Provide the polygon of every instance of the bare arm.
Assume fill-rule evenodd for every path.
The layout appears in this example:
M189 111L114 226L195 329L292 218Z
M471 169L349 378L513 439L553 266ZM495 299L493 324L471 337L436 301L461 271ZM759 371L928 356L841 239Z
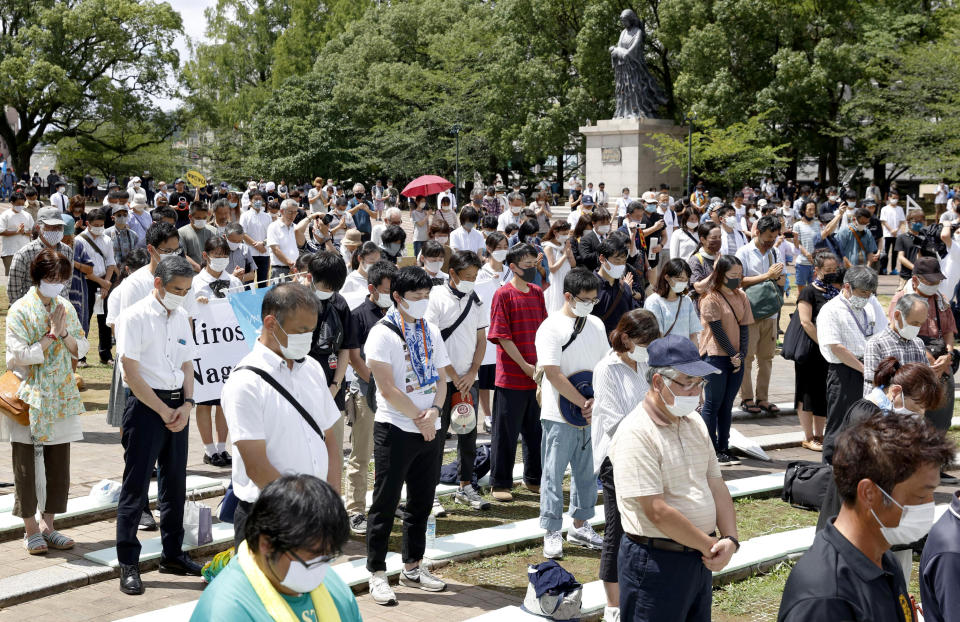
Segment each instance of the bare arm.
M833 354L840 359L842 363L862 374L863 372L863 363L856 358L846 347L841 344L830 344L829 346Z
M250 479L261 490L269 484L280 477L281 473L274 467L267 456L265 440L242 440L234 443L242 458L246 473ZM338 480L336 490L339 490L339 480ZM333 435L327 435L328 439Z
M279 261L292 269L294 265L293 262L288 260L280 249L279 245L270 245L271 252L275 254Z
M378 361L369 361L368 366L376 382L377 387L383 396L391 406L412 420L418 419L421 415L421 411L410 399L407 394L396 386L393 379L392 368L389 363ZM441 390L438 386L438 396Z
M353 367L358 377L365 382L369 383L371 379L371 372L362 356L359 348L349 350L349 358L351 366Z
M174 410L164 403L142 377L140 373L140 365L138 361L122 356L121 361L123 377L134 396L141 402L160 416L165 423L169 423L175 416ZM193 369L189 373L192 388Z
M712 557L711 549L717 539L708 535L694 525L680 512L666 502L662 494L639 497L640 507L649 521L668 538L683 545L700 551L704 556Z
M816 325L812 318L812 305L809 303L804 301L800 301L797 306L797 311L799 315L799 319L804 330L809 337L816 343L818 343L817 330Z
M579 406L588 424L591 422L593 398L586 398L571 384L569 380L562 372L559 366L553 365L543 365L544 375L550 383L558 392L572 403Z
M324 440L328 455L328 465L327 482L339 495L341 491L341 487L343 464L343 451L342 446L338 444L334 434L331 433L332 428L325 431Z

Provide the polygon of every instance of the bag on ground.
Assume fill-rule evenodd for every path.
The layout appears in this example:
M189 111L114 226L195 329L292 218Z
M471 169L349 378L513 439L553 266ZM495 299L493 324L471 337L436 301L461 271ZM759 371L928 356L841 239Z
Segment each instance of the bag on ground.
M102 503L117 503L121 492L121 483L113 480L102 479L96 484L92 488L88 496Z
M528 576L529 582L522 608L533 614L556 620L572 620L581 617L582 586L573 576L555 561L551 560L538 564L528 566Z
M832 465L817 462L797 461L789 463L785 472L782 499L797 508L820 511L828 487L833 479Z
M193 500L186 500L184 508L183 524L184 530L184 544L195 546L201 546L212 542L212 514L210 508Z

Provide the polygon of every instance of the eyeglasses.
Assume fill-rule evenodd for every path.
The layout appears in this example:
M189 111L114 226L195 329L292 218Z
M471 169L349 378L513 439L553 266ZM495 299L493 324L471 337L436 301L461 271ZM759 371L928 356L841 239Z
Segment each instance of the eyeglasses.
M174 249L169 249L157 248L158 254L163 255L173 255L179 253L180 250L179 247Z
M595 305L599 302L599 298L595 298L586 300L581 298L577 296L574 296L574 300L578 302L580 302L591 305Z
M671 376L665 375L666 378L677 385L682 391L691 391L695 389L702 390L706 383L705 379L701 378L692 382L689 384L684 384L679 381Z
M303 560L291 550L287 552L297 561L308 569L314 568L330 562L336 559L340 556L340 552L330 555L320 556L308 562Z

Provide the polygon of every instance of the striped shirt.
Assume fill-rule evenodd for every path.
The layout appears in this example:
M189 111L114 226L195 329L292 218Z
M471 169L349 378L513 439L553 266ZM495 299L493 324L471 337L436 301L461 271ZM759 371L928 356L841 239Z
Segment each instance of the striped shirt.
M644 398L649 388L645 378L647 368L647 364L637 364L636 372L626 364L612 348L594 369L593 381L594 399L591 423L591 429L594 465L594 472L598 473L602 463L609 453L609 446L613 436L624 417L635 409Z
M543 292L540 288L532 284L528 284L528 293L520 292L511 282L496 290L491 307L490 324L488 339L497 345L497 364L495 382L496 387L517 390L534 390L536 385L530 377L526 375L507 353L499 343L501 339L511 340L516 346L524 360L531 365L535 365L537 361L535 342L537 329L547 316Z
M814 221L811 222L800 221L793 223L793 230L797 244L805 249L812 255L815 250L815 245L822 237L821 230L821 223ZM802 253L797 256L796 263L802 265L810 265L810 263Z
M874 388L873 381L877 366L881 360L889 356L896 357L900 364L913 363L927 363L926 351L922 340L918 337L909 340L902 338L890 325L888 327L872 337L866 342L863 360L864 372L863 395L867 396Z
M113 250L116 266L122 264L132 250L138 246L139 239L139 235L129 228L120 230L113 226L106 230L105 234L110 237L113 243Z

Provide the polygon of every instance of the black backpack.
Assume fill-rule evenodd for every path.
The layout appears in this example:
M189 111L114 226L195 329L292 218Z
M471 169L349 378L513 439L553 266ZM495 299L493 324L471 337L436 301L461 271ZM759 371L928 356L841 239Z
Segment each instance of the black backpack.
M794 507L802 509L820 511L827 489L833 483L833 476L832 465L818 462L796 461L788 464L784 477L784 482L781 499Z

